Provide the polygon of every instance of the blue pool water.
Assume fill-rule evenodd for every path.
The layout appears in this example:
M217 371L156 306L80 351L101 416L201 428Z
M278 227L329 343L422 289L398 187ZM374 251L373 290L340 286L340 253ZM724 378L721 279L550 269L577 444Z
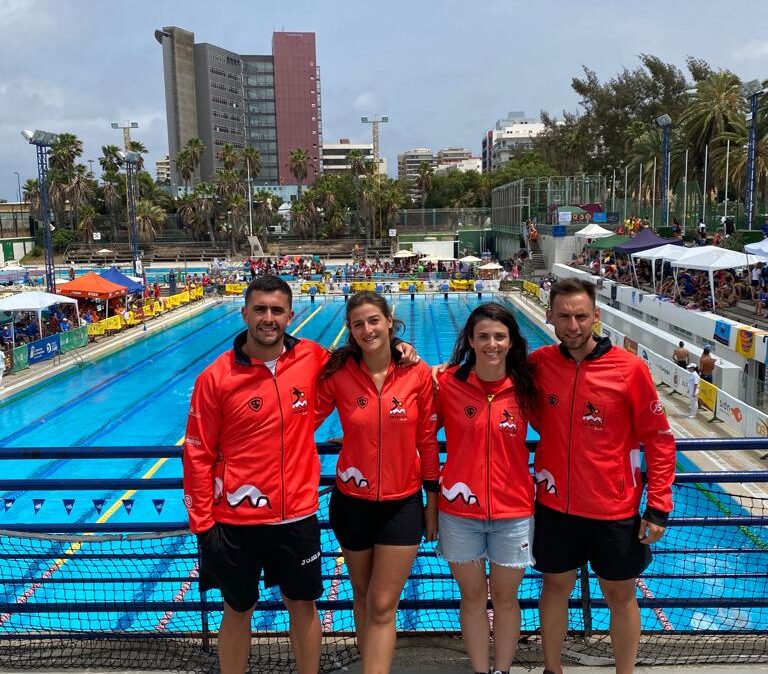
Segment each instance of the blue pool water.
M239 314L240 300L221 303L171 328L161 331L114 354L62 375L41 386L11 398L1 406L0 447L166 445L177 444L183 436L189 399L196 375L231 344L233 337L244 328ZM102 491L73 494L30 492L2 495L6 508L0 507L0 529L12 529L17 522L79 522L87 532L87 524L108 513L109 523L179 521L186 519L180 495L139 490L132 498L131 510L121 505L121 493ZM405 322L404 338L414 344L427 363L447 361L457 333L479 300L473 295L428 298L394 298L395 316ZM141 477L154 470L153 477L178 477L182 471L178 461L149 459L100 461L72 460L3 462L6 478ZM344 303L340 298L314 304L300 297L294 307L296 313L291 332L330 346L343 335ZM745 608L736 615L718 610L672 609L665 613L643 610L644 628L657 629L666 622L676 629L722 629L734 622L751 624L761 617ZM432 545L425 545L404 591L404 598L457 599L459 594L442 561L434 557ZM339 548L331 531L323 531L326 596L350 599L352 590L333 553ZM457 629L458 617L455 610L409 611L399 613L400 629ZM690 595L700 586L688 579L658 583L651 573L642 592L648 596ZM285 629L285 616L279 611L264 611L254 617L256 629ZM545 332L518 314L522 329L532 349L549 341ZM681 568L681 557L672 550L658 556L651 570L672 572ZM109 615L113 629L138 629L143 622L134 614ZM333 630L352 630L351 612L338 610L325 619ZM711 555L689 558L703 576L699 584L707 584L706 574L722 562ZM137 587L137 598L174 594L174 583ZM724 580L718 590L721 596L741 596L749 579ZM689 504L689 515L722 514L715 502L698 500ZM760 561L747 554L727 561L735 574L748 571ZM317 432L318 441L341 435L337 417L331 417ZM529 572L522 586L521 596L538 597L541 579ZM23 584L2 584L0 592L5 601L12 601L26 590ZM163 574L187 576L191 561L168 563ZM15 615L0 628L22 632L29 618ZM743 547L743 533L734 526L726 546ZM535 611L524 611L524 630L537 625ZM334 457L323 457L323 474L334 474ZM35 598L40 601L58 588L46 585L36 591ZM176 550L193 552L190 538L179 539ZM163 628L182 629L178 613ZM321 498L320 519L327 519L327 495ZM265 590L263 599L279 599L275 590ZM595 627L607 619L597 610ZM197 598L194 584L186 598ZM595 597L600 594L595 581L591 580ZM105 503L103 509L95 507L94 500ZM699 588L709 597L713 588ZM78 564L73 555L70 570ZM81 573L94 575L86 566ZM63 503L68 495L75 502Z

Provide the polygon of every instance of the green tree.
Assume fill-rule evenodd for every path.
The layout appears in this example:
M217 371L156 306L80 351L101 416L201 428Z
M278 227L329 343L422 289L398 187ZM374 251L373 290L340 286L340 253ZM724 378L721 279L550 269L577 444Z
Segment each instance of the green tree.
M176 169L184 184L184 195L188 195L188 186L194 175L195 171L195 165L192 153L190 151L187 147L184 147L177 152L175 160L176 165Z
M307 150L303 148L297 148L289 151L288 167L290 172L293 176L297 183L297 199L301 198L302 185L308 174L309 156Z
M221 148L218 154L218 158L224 164L224 170L230 171L234 169L240 161L241 158L239 150L231 143L225 143Z
M115 173L119 172L122 162L118 154L120 150L117 145L106 145L101 148L102 155L98 160L103 172L106 173Z
M78 216L77 227L83 234L87 246L90 247L92 245L95 221L96 221L97 213L96 209L89 203L83 203L78 210Z
M428 162L422 161L418 168L415 183L420 195L422 214L421 212L422 222L422 230L425 226L425 207L433 182L434 171Z
M199 137L191 137L185 145L185 148L188 152L191 158L193 167L193 171L196 175L203 155L205 151L205 146Z
M163 209L147 199L139 199L136 203L136 221L139 241L144 242L152 242L163 228L165 222L166 214Z
M22 198L25 203L29 204L29 210L31 215L37 220L43 219L42 218L39 183L40 182L36 179L29 178L25 182L22 189Z

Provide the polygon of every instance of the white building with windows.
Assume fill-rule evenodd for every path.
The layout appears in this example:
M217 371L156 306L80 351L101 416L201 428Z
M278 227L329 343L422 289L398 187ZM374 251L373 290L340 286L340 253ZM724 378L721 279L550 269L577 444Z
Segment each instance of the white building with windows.
M482 171L486 172L497 169L510 161L519 150L533 147L535 138L545 130L545 124L526 117L524 111L510 111L506 118L497 121L494 129L488 130L482 139Z
M322 149L322 171L329 174L341 172L349 172L351 169L351 164L349 158L349 154L355 150L361 153L365 162L373 162L374 158L373 153L373 147L372 143L352 143L349 139L343 138L337 143L324 143ZM387 168L386 158L380 157L379 162L378 173L382 174L386 174Z

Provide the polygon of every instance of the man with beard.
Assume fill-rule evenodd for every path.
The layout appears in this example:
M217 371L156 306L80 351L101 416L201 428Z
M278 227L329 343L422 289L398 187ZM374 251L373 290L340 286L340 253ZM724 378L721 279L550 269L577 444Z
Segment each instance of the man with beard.
M618 674L630 674L634 668L640 634L640 616L635 594L635 580L651 561L650 545L662 537L672 505L671 487L675 470L675 443L646 364L636 356L592 334L600 313L596 305L594 283L568 278L552 285L547 317L561 343L539 349L532 354L539 402L531 422L541 435L534 458L537 481L534 546L535 568L543 574L543 589L539 605L546 674L562 674L561 651L568 627L568 600L580 568L589 562L598 578L611 614L610 632ZM644 445L647 474L647 507L641 518L638 511L642 492L640 442Z

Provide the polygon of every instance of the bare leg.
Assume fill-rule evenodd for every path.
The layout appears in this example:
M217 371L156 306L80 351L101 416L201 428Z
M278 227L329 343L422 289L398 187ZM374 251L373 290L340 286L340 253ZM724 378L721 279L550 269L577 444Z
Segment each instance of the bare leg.
M245 674L250 653L251 633L251 618L254 609L252 608L244 612L237 611L224 601L224 612L218 636L218 648L221 674Z
M543 650L546 669L556 674L562 674L561 653L568 626L568 599L575 583L577 574L576 570L558 574L543 573L543 588L539 603L539 607Z
M283 596L283 601L288 611L290 620L290 638L298 674L317 674L319 666L321 639L321 625L314 601L291 600Z
M487 609L488 597L488 584L485 567L485 560L481 559L471 562L449 564L451 571L459 586L461 596L460 611L460 619L463 639L473 668L475 672L486 672L489 668L489 649L490 633Z
M526 569L500 566L492 563L490 574L490 589L494 615L494 639L495 669L507 672L511 666L515 655L520 633L521 615L518 599L518 590Z
M358 646L360 653L364 656L366 629L366 599L372 571L374 549L360 551L351 551L343 548L344 559L348 569L353 591L353 608Z
M640 614L636 596L636 580L632 579L621 581L610 581L599 579L601 587L610 611L610 635L616 663L616 674L633 674L640 637Z
M396 636L396 611L403 588L410 572L419 546L404 546L376 545L374 549L372 571L366 599L366 623L365 652L363 656L363 674L387 674L390 670L394 652Z

